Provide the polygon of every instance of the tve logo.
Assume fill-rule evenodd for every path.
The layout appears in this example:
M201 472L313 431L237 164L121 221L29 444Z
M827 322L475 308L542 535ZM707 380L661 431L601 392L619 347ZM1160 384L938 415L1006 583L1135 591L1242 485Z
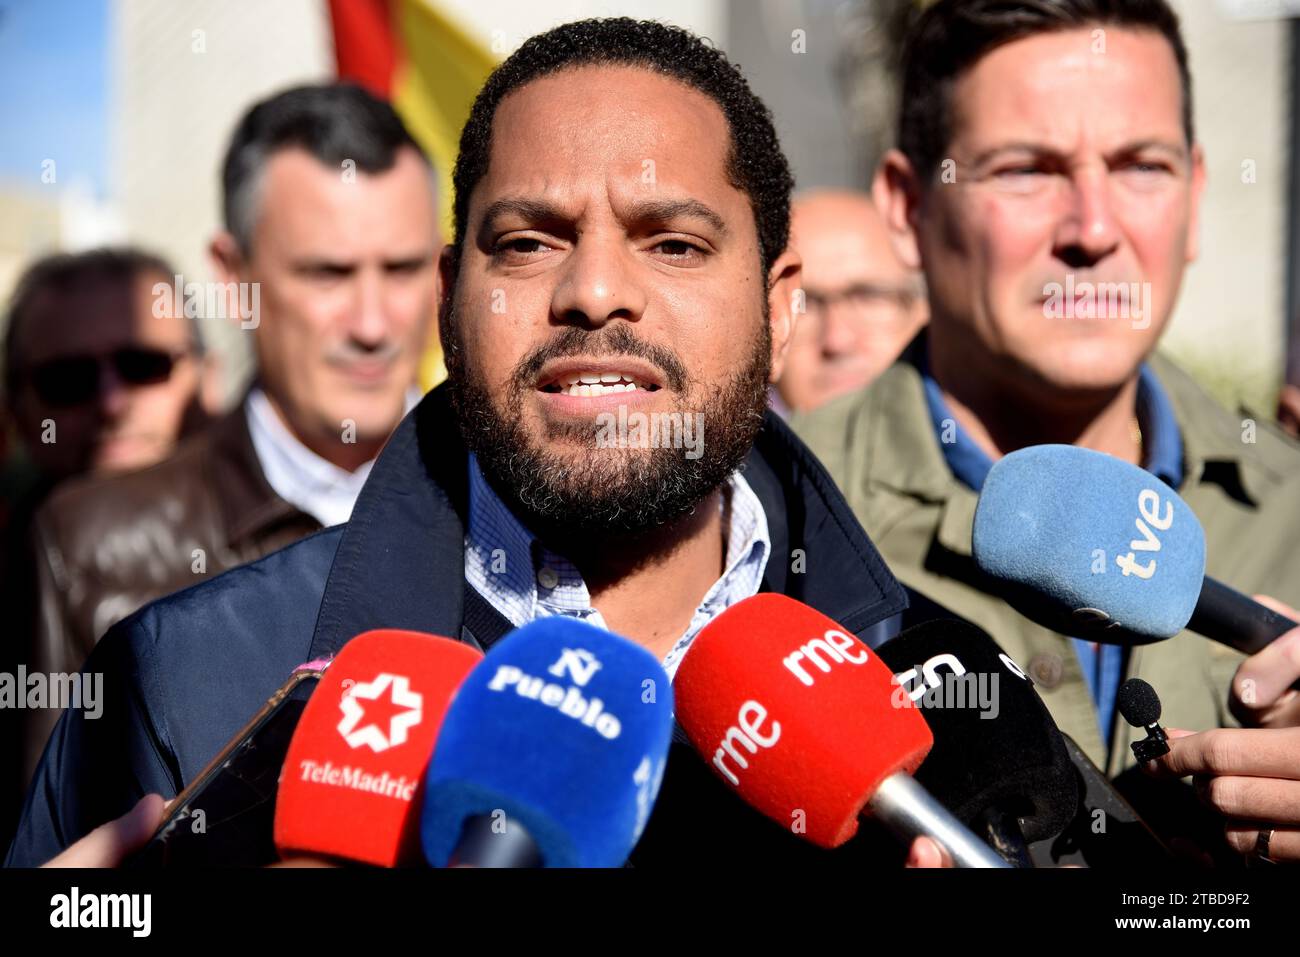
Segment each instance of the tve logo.
M422 718L422 694L411 690L408 677L381 672L372 682L355 684L339 703L343 716L337 729L351 748L367 746L377 753L406 742L409 730L419 724Z
M1165 502L1164 516L1160 515L1161 498L1157 492L1151 489L1144 489L1138 496L1139 518L1135 519L1135 525L1142 537L1130 541L1131 552L1116 556L1115 561L1125 577L1132 575L1147 581L1155 574L1157 562L1154 557L1145 565L1139 564L1136 558L1136 552L1158 552L1161 547L1160 541L1152 531L1152 527L1159 531L1166 531L1171 528L1174 516L1172 502Z

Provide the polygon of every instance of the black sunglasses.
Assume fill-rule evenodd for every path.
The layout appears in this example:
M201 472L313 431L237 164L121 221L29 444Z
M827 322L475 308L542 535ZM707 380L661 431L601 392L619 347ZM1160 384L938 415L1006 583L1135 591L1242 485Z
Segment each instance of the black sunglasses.
M187 352L173 353L163 350L140 347L126 347L104 355L82 355L57 358L32 366L28 376L36 394L47 406L70 407L85 404L98 395L103 367L108 362L118 377L128 385L139 386L163 383L169 379L176 364Z

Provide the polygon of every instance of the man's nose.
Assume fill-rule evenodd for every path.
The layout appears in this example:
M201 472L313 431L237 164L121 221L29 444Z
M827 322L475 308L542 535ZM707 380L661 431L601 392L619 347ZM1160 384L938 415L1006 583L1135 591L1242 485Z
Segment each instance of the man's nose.
M349 319L348 332L354 342L368 348L374 348L382 345L389 335L389 322L386 285L383 276L376 271L362 270L356 278L356 292Z
M130 403L130 386L118 374L112 363L106 362L101 365L97 401L101 417L106 421L115 421L125 415Z
M847 300L839 300L829 304L821 316L822 327L821 346L823 355L829 358L848 354L858 350L863 321L861 317L855 314L854 304Z
M1071 267L1082 268L1094 265L1115 251L1120 241L1120 231L1110 190L1109 177L1104 169L1089 169L1078 172L1070 183L1066 211L1058 227L1056 238L1056 255Z
M563 273L553 292L552 312L555 317L567 322L598 328L615 317L637 322L643 314L646 303L645 292L635 273L631 260L632 254L623 242L613 237L586 236L579 239L562 267Z

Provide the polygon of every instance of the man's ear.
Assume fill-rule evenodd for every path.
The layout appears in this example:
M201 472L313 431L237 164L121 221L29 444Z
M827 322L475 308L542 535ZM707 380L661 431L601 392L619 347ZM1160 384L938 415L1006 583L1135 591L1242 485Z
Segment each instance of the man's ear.
M796 296L801 304L803 296L801 287L802 265L801 255L788 245L786 249L774 262L768 273L769 322L771 334L771 369L769 381L774 382L780 378L794 327L802 307L796 309Z
M1199 224L1200 204L1207 176L1203 150L1200 144L1193 145L1191 156L1191 177L1189 201L1188 236L1187 236L1185 261L1189 264L1195 260L1199 253Z
M242 280L246 264L244 255L233 235L223 230L214 235L208 246L208 254L211 267L218 278L222 283L237 282Z
M911 270L922 268L914 225L921 197L921 183L911 162L900 150L890 149L882 158L873 179L872 188L873 200L886 224L894 251L899 260Z
M240 296L234 284L251 281L247 275L247 260L242 249L231 233L223 230L218 232L209 243L208 252L210 265L219 282L225 287L226 300L224 316L233 317L236 324L242 324Z

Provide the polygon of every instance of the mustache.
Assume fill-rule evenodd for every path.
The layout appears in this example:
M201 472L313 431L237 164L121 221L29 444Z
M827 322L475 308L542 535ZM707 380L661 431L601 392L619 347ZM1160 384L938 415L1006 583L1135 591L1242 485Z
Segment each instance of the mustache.
M1068 281L1072 281L1076 289L1085 284L1090 284L1094 287L1121 286L1128 287L1135 283L1141 284L1146 277L1134 274L1126 275L1109 272L1102 272L1091 270L1068 270L1044 276L1036 284L1030 283L1029 288L1034 297L1043 297L1050 285L1055 284L1065 289Z
M519 387L526 388L533 383L543 366L552 359L578 355L595 357L615 355L632 356L649 362L664 374L667 385L674 391L680 392L684 390L688 380L686 367L676 353L666 347L646 342L636 337L626 325L619 324L593 332L570 326L565 328L551 341L527 354L516 366L513 377Z
M391 362L400 357L403 351L401 345L393 341L387 341L376 347L365 347L349 340L345 340L327 350L324 356L325 361L332 365L346 365L359 361L378 361Z

